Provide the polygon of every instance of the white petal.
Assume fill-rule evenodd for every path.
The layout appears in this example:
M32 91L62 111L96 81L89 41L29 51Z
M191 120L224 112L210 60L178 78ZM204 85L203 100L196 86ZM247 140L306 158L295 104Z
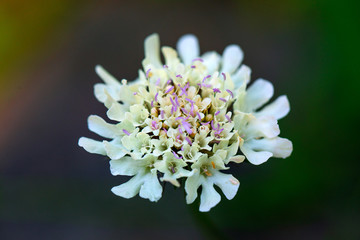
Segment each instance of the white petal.
M104 140L104 145L107 155L112 159L119 159L123 157L127 152L124 148L120 143L116 143L105 141Z
M215 72L216 71L218 71L220 63L221 58L219 54L215 52L207 52L203 54L201 58L202 58L204 62L203 63L207 68L209 74L211 74Z
M221 198L220 194L217 192L216 191L213 186L213 183L205 181L202 185L202 190L200 198L200 206L199 210L202 212L208 212L209 210L220 202Z
M202 182L202 180L197 169L194 169L191 176L188 177L185 183L185 190L187 194L186 196L186 200L187 204L189 204L193 202L197 197L197 190L201 184Z
M233 199L237 192L240 185L240 182L230 174L226 174L219 172L217 172L213 174L213 181L216 185L220 187L227 199L231 200L232 199Z
M148 62L149 63L153 65L157 68L163 67L162 66L160 56L160 42L159 35L157 34L152 34L146 38L144 44L145 54L145 58Z
M110 124L104 121L101 117L94 115L90 115L88 119L88 126L90 130L99 135L108 138L115 138L116 136L120 134L120 129L117 128L116 125Z
M162 194L162 187L157 177L156 173L149 173L144 176L144 183L141 187L140 191L139 196L143 198L148 199L153 202L155 202L159 200L161 198Z
M241 163L245 160L245 156L241 155L237 155L232 157L229 159L229 162Z
M270 152L264 151L257 152L252 150L250 145L250 148L246 142L239 148L241 148L241 152L242 151L249 161L251 163L255 165L257 165L261 164L265 162L271 157L274 155Z
M286 96L284 95L279 97L275 100L275 101L265 107L260 111L256 113L255 112L255 116L272 116L276 118L276 119L280 119L287 115L290 110L290 107L289 102Z
M280 132L279 126L276 119L274 117L270 116L262 116L264 117L260 117L251 120L244 131L246 133L247 139L251 138L260 137L265 137L272 138L278 136Z
M247 89L247 93L245 98L246 106L248 110L252 111L260 107L264 104L269 101L269 100L273 95L274 91L273 86L270 82L263 79L258 79Z
M116 87L120 87L121 85L118 80L105 70L102 66L98 65L95 68L96 73L99 75L106 84Z
M222 68L221 72L233 73L239 66L243 59L243 52L239 46L237 45L230 45L226 47L223 53L222 62Z
M250 81L251 71L251 70L248 66L244 65L240 65L242 66L231 76L235 86L235 88L239 88L241 85L245 83L246 84Z
M251 145L252 149L257 150L263 150L267 151L272 152L274 157L283 158L289 157L293 149L292 142L289 140L284 138L278 137L270 139L266 138L265 138L257 140L255 139L250 140L248 144Z
M180 63L180 59L179 61L176 50L170 47L162 47L162 51L164 56L166 65L170 67L174 67Z
M78 144L79 146L84 148L87 152L92 153L103 155L106 155L106 150L105 152L104 146L102 142L91 139L85 137L81 137L78 142Z
M198 57L200 53L199 47L198 40L195 35L190 34L186 34L180 38L177 44L177 49L181 58L186 65L190 64L192 61L194 59Z
M137 174L137 175L133 177L128 181L127 182L120 185L112 188L111 190L114 194L128 199L129 198L131 198L138 194L140 190L140 188L144 181L143 176L145 176L141 174Z
M138 165L139 165L136 160L135 160L130 157L123 157L123 158L116 160L111 160L110 163L110 168L111 174L115 176L117 175L121 175L132 176L138 173L140 168Z

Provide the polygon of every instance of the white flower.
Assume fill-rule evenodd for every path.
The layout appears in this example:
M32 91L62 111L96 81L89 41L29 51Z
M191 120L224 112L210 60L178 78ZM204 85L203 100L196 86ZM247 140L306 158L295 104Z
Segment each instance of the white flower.
M179 178L185 178L186 201L190 205L197 197L198 188L202 186L200 201L200 211L208 211L220 201L220 195L213 186L217 185L229 200L236 195L240 182L231 175L222 172L229 168L225 166L230 162L240 163L247 159L253 164L257 165L265 162L271 157L287 158L292 152L292 142L278 136L280 132L277 120L285 116L289 111L289 103L286 96L281 96L269 105L263 107L271 98L274 90L271 83L260 78L248 87L251 71L249 67L242 65L243 53L239 46L231 45L225 48L222 56L215 52L206 52L201 57L197 38L193 35L182 36L177 45L177 51L169 47L161 47L166 62L163 64L160 57L160 44L158 34L153 34L145 39L145 58L142 63L144 70L140 70L138 79L129 83L125 80L118 81L100 66L96 66L96 71L105 84L95 84L95 97L108 108L107 116L118 124L111 124L97 116L91 115L88 120L89 129L108 140L98 141L83 137L79 139L79 145L89 152L108 156L110 160L110 168L113 175L133 176L129 181L111 189L115 194L129 199L137 194L152 201L158 201L163 193L159 181L167 181L179 188Z

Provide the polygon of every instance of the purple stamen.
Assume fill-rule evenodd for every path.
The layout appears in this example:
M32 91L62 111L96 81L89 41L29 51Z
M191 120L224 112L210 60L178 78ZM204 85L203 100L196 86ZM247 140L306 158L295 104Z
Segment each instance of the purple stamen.
M153 102L154 102L152 99L151 104L152 109L154 106Z
M227 89L226 91L230 94L233 99L234 97L234 96L231 90Z
M187 137L184 139L189 143L190 147L192 144L191 140Z
M184 120L184 118L182 117L179 117L175 118L175 120Z
M172 86L164 93L166 94L170 92L170 91L174 89L174 86Z
M181 109L186 115L188 113L186 109L185 108L181 108Z
M172 97L169 97L170 100L172 105L175 106L176 106L174 101L173 101Z
M225 115L225 116L230 123L232 122L230 117L227 115Z
M157 98L159 93L157 92L155 95L155 101L159 101L158 100Z
M177 95L175 95L175 102L178 107L180 107L180 104L179 104Z
M149 76L150 70L152 69L148 69L146 72L146 78L150 77Z
M188 98L186 98L184 99L193 104L194 102L194 101Z
M201 114L200 116L199 112L196 113L199 119L200 121L201 119Z
M156 82L156 85L159 86L160 84L160 78L158 78Z
M184 146L182 146L181 149L181 151L184 151Z
M164 118L164 112L165 111L161 110L161 116L163 120Z
M220 112L220 110L216 112L215 115L216 117Z
M168 66L167 65L163 65L163 68L168 68Z
M217 93L221 93L221 91L217 88L213 88L214 94L216 92Z
M214 125L213 121L212 119L211 124L212 129L216 129Z
M192 65L191 68L196 68L196 66Z
M218 99L226 103L227 101L227 100L223 98L220 98Z
M156 121L152 121L152 129L154 130L158 128L158 125Z
M194 115L194 105L195 104L191 103L191 107L190 112L193 117Z
M203 62L204 60L200 58L196 58L191 61L193 62L198 61Z
M127 130L123 129L123 132L127 135L129 136L130 134Z
M167 82L168 86L172 81L172 79L169 79Z
M203 78L202 82L204 82L206 79L211 77L211 75L207 75L207 76Z
M176 77L182 78L182 76L183 75L180 74L176 75Z
M161 128L165 131L166 134L167 132L167 130L165 128Z
M137 92L133 92L133 95L137 95Z
M176 138L177 139L179 140L180 139L180 135L177 135Z
M172 152L175 158L180 159L183 157L179 157L175 152Z
M213 86L210 84L201 84L205 87L210 88Z
M192 134L192 131L190 127L191 127L191 125L185 121L182 121L182 124L185 129L186 130L188 134Z
M180 134L183 134L183 130L180 128L178 128Z
M202 125L207 125L211 122L204 122L206 123L201 122Z
M226 76L225 73L222 73L222 75L224 79L224 82L226 80Z

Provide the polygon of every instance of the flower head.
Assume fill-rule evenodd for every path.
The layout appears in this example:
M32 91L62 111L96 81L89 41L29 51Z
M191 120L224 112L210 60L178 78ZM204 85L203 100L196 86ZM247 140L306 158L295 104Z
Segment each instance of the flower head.
M79 145L89 152L105 155L110 158L110 167L112 175L122 175L133 176L129 181L113 188L113 193L128 199L138 194L142 197L154 202L162 197L162 188L159 181L167 181L179 188L179 178L185 178L186 201L190 205L197 197L197 190L201 185L200 211L208 211L220 201L220 194L215 190L214 185L219 186L226 198L231 199L235 196L240 182L230 174L223 173L229 162L242 163L246 158L251 163L257 165L265 162L271 157L287 158L292 153L292 144L289 140L278 137L280 130L276 121L289 113L289 103L286 96L281 96L269 105L262 107L273 96L273 87L271 83L260 78L248 87L251 71L249 67L242 65L243 53L239 46L233 45L226 47L222 56L215 52L207 52L200 57L198 41L194 35L184 35L178 42L177 51L169 47L161 47L165 60L165 65L160 58L160 44L158 34L153 34L145 39L145 58L142 63L144 69L139 71L139 78L129 83L125 80L118 81L100 66L96 66L96 71L105 83L95 85L95 97L108 108L107 116L118 124L110 124L98 116L91 115L88 120L89 129L108 140L98 141L83 137L79 139Z

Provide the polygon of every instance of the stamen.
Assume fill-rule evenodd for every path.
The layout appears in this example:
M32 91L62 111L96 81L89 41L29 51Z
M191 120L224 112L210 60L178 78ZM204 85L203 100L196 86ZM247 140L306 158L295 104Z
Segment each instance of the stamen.
M230 123L232 122L230 117L227 115L225 115L225 116Z
M159 86L160 84L160 78L158 78L156 82L156 85Z
M215 170L215 165L214 161L211 161L212 166Z
M172 97L169 97L170 100L172 105L175 106L176 106L174 101L173 101Z
M215 116L216 116L220 113L220 109L219 111L215 112Z
M196 66L192 65L191 68L196 68Z
M179 74L177 75L176 76L176 77L181 78L183 77L181 76L183 75Z
M163 68L168 68L168 66L167 65L163 65Z
M201 119L201 114L200 116L199 112L196 113L199 119L200 121Z
M193 62L198 61L203 62L204 60L200 58L196 58L191 61Z
M151 104L152 109L154 106L153 102L154 102L152 99Z
M176 172L173 165L172 167L171 165L171 170L173 174Z
M180 134L183 134L183 130L180 128L178 128Z
M180 159L183 157L179 157L175 152L172 152L175 158Z
M194 101L188 98L186 98L184 99L193 104L194 102Z
M154 130L158 128L158 125L156 121L152 121L152 129Z
M217 93L221 93L221 91L217 88L213 88L214 94L216 92Z
M223 98L220 98L218 99L226 103L227 101L227 100Z
M187 137L184 139L189 143L190 147L192 144L191 140Z
M213 120L212 119L211 124L212 129L216 130L216 128L215 128Z
M150 77L149 76L151 68L150 70L149 68L146 72L146 78Z
M123 131L126 135L130 136L130 133L125 129L123 129Z
M207 76L203 78L202 82L203 84L206 79L211 77L211 75L207 75Z
M222 73L222 75L224 79L225 82L226 79L226 74L224 73Z
M181 151L184 151L184 144L181 148Z
M175 103L176 103L179 108L180 106L180 104L179 104L177 95L175 95Z
M233 92L231 90L227 89L226 91L230 94L233 99L234 97Z
M157 92L155 95L155 101L159 101L158 100L157 98L159 93Z
M204 122L206 123L201 122L202 125L207 125L211 122Z
M164 127L162 128L165 132L166 134L167 132L167 131Z
M183 114L187 114L188 113L186 109L185 108L181 108L181 110L185 113Z
M188 122L184 121L182 121L182 124L185 129L186 130L188 134L192 134L191 126Z
M172 81L172 79L169 79L167 82L168 86Z
M174 89L174 86L172 86L164 93L166 94L170 92L170 91Z
M161 110L161 116L163 120L164 118L164 110Z
M137 95L137 92L133 92L133 95Z

